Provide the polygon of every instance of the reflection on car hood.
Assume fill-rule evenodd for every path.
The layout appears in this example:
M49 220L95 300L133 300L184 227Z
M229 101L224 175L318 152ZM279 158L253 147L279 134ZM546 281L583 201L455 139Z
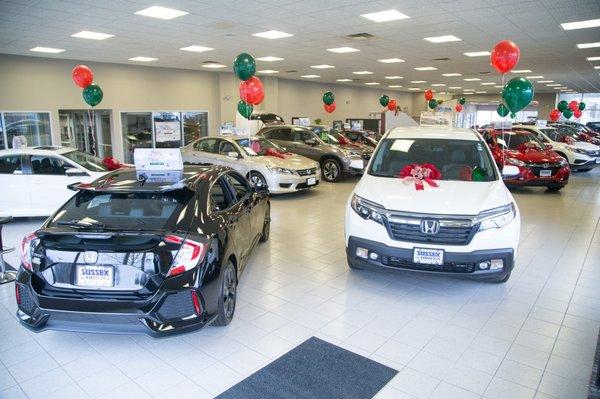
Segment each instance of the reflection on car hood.
M306 169L316 167L318 166L317 162L303 156L295 154L290 155L287 153L284 155L285 159L273 156L257 156L249 158L249 162L255 162L264 165L268 166L285 168L297 170L298 169Z
M524 162L531 163L556 163L561 161L563 159L558 154L553 151L543 151L531 150L523 152L516 150L510 150L506 152L506 155Z
M587 142L581 141L575 141L575 142L571 144L566 144L568 145L575 148L582 149L588 151L595 151L600 150L600 147L596 145Z
M447 181L441 180L435 181L440 187L434 188L428 186L423 190L416 190L414 182L407 182L399 178L376 177L371 175L364 175L354 191L357 195L380 205L389 210L420 213L458 215L475 215L485 210L502 206L510 202L511 198L503 182L498 180L490 182L477 182Z

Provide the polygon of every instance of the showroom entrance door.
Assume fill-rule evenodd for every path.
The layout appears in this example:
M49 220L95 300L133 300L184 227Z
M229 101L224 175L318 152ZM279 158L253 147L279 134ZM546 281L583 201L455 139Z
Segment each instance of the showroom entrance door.
M110 110L59 110L59 119L61 135L61 145L76 148L81 151L95 155L101 158L112 156L111 128L112 124L112 114Z

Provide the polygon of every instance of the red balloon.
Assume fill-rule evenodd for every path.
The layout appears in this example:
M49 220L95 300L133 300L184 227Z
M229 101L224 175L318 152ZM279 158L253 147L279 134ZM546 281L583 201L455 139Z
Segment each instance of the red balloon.
M324 104L324 108L326 112L331 113L335 111L336 107L336 103L335 100L332 104L328 105L329 104Z
M254 76L247 80L240 82L239 88L239 92L241 99L247 103L254 105L258 105L263 101L264 97L264 89L263 85L261 81L258 77Z
M577 118L580 118L582 115L582 111L578 108L573 111L573 115Z
M463 110L463 106L460 104L458 102L455 106L455 111L457 112L461 112Z
M568 105L569 109L574 112L579 109L579 102L575 100L572 100Z
M560 117L561 113L558 109L554 108L556 109L552 109L549 114L549 117L551 121L556 122Z
M496 44L492 50L490 58L491 64L496 70L502 74L504 74L510 71L515 67L519 60L520 54L520 49L513 41L505 40Z
M393 111L395 111L397 107L397 101L394 99L390 99L387 106L388 110Z
M432 99L433 99L434 95L434 92L433 94L432 90L429 89L425 91L424 94L425 99L428 101Z
M92 70L88 67L84 65L78 65L72 69L72 78L75 84L81 88L85 88L89 86L89 85L93 83L93 74Z

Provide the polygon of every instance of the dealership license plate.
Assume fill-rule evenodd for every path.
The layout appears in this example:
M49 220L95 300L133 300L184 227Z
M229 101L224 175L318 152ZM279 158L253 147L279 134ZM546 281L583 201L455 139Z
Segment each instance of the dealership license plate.
M541 172L540 173L539 176L542 177L551 177L552 173L552 171L551 170L543 169L539 171Z
M89 287L112 287L114 284L114 268L111 266L87 265L77 266L76 281L76 286Z
M314 178L308 178L306 184L309 185L315 185L316 183L316 178L312 177Z
M413 257L413 261L414 263L434 265L442 265L443 261L444 251L439 249L419 248L414 248Z

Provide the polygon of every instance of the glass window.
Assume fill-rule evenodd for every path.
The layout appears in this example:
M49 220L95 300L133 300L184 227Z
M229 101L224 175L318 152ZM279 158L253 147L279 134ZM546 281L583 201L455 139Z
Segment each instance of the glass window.
M3 127L1 113L0 116L0 149L6 149L4 135L4 129Z
M18 142L23 146L26 142L26 146L47 146L52 144L50 121L50 114L46 112L37 113L33 112L5 112L4 119L8 148L14 148L13 144Z
M11 155L7 156L0 157L0 174L12 174L16 171L21 171L21 155Z
M306 129L298 128L294 128L292 129L293 141L298 142L303 142L309 139L316 139L316 135L311 131Z
M266 132L265 132L264 136L271 139L287 141L292 141L293 139L292 138L290 129L274 129Z
M200 138L208 135L208 112L183 112L182 115L183 120L184 138L184 146Z
M219 154L227 156L230 152L235 152L239 154L238 151L232 143L226 140L219 140Z
M246 180L241 176L235 173L229 173L225 175L225 176L231 187L232 187L238 201L242 200L248 193L251 190Z
M153 115L155 142L155 148L180 148L182 145L182 137L181 114L178 112L155 112Z
M46 155L32 155L31 158L31 162L33 174L44 175L65 175L67 169L72 168L72 165L69 164L61 159L57 157Z
M223 188L223 184L227 184L221 179L213 184L210 190L210 209L213 211L220 211L228 208L230 204Z
M194 145L194 149L197 151L205 152L210 153L216 153L215 147L217 140L215 139L205 139L197 141Z
M91 171L98 172L103 172L108 170L103 164L101 159L97 157L90 154L79 151L71 151L71 152L60 154L67 158L86 169Z
M130 112L121 114L122 132L124 141L125 157L125 163L133 163L133 153L135 148L153 148L152 127L152 114L149 112Z
M502 147L521 151L529 148L537 150L543 150L544 146L543 142L538 139L536 135L529 133L525 133L505 132L502 134L497 134L496 137L498 142Z
M267 155L268 150L274 150L282 153L286 152L283 148L279 146L270 140L262 137L253 137L251 138L247 138L235 139L239 146L243 148L247 155L254 156L258 156Z

